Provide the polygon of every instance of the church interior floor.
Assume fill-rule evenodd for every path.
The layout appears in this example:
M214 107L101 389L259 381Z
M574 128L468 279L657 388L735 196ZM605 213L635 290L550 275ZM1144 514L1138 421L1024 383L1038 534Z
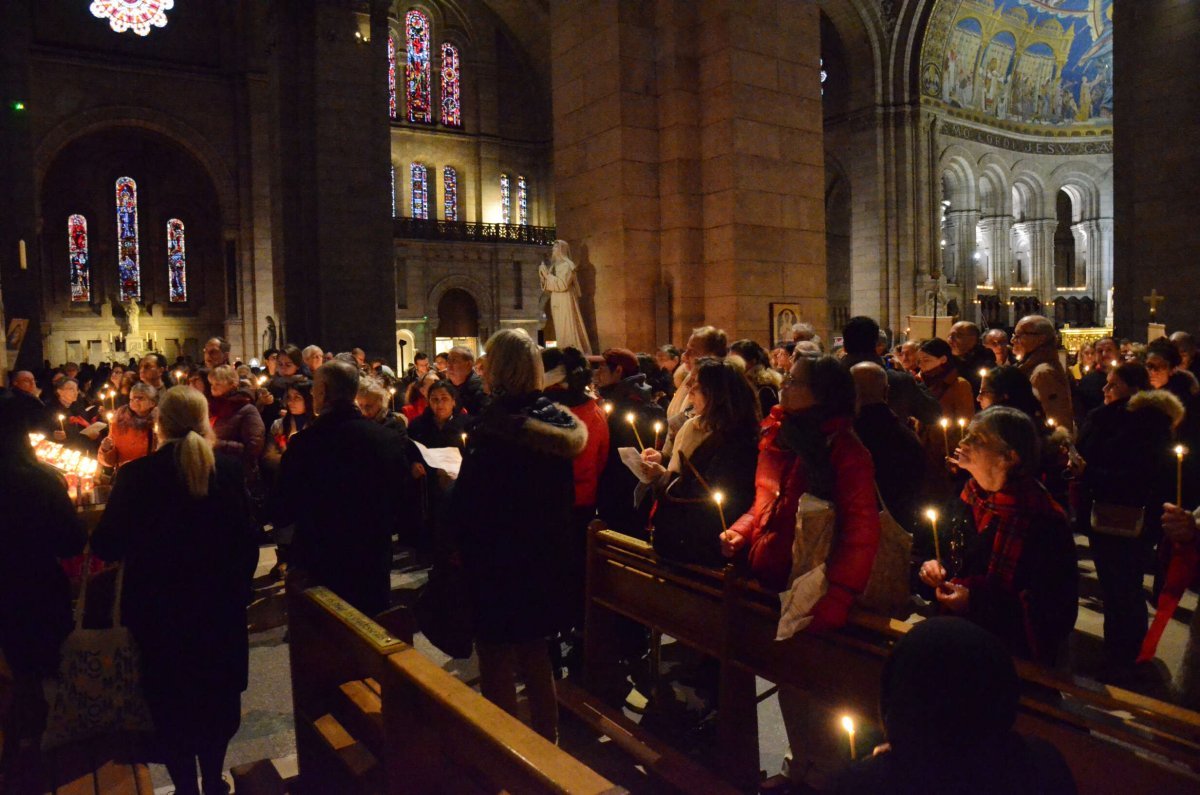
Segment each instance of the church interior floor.
M250 685L242 699L242 725L229 746L225 768L261 759L271 759L285 778L296 773L295 738L291 707L290 674L281 585L267 575L276 562L274 547L262 547L255 577L256 598L250 609ZM665 793L618 749L563 711L560 728L560 745L608 779L636 793ZM1085 537L1077 539L1081 576L1079 617L1070 644L1071 669L1084 673L1100 669L1103 620L1096 577ZM1167 678L1178 673L1187 639L1188 623L1197 607L1197 593L1188 591L1165 631L1157 653L1163 665L1151 668L1147 676L1136 682L1121 682L1121 686L1155 697L1164 697ZM776 697L769 682L758 680L759 694L773 693L758 703L760 766L769 776L779 771L788 746ZM478 666L475 657L465 661L450 659L417 634L415 646L465 682L478 683ZM676 685L673 689L679 701L670 710L676 719L697 714L700 703L693 688ZM426 570L393 571L393 588L418 589L426 580ZM173 790L163 765L151 765L156 795L165 795ZM686 663L686 655L666 638L662 656L665 664ZM627 708L624 713L635 722L643 717ZM693 737L701 747L707 739L701 731ZM1151 582L1148 576L1145 583L1148 594Z

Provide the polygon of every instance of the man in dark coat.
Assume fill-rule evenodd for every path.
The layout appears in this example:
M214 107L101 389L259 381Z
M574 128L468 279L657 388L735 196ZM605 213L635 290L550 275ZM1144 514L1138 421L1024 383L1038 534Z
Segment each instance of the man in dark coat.
M397 491L408 492L409 470L404 446L397 444L395 433L361 415L355 404L359 377L356 367L337 360L321 365L314 380L313 397L317 420L292 440L283 456L270 514L277 528L295 523L296 528L291 553L294 565L315 585L325 585L367 615L374 615L389 607L392 536L402 530L401 521L417 521L393 499Z
M953 363L961 377L970 383L973 395L978 396L982 377L979 371L993 369L996 365L995 353L980 344L980 329L973 322L961 321L952 326L949 333L949 341L953 355Z
M942 412L938 400L909 373L896 370L887 370L888 389L888 407L903 421L913 418L926 425L936 423ZM870 362L884 366L875 349L879 334L878 323L869 317L859 316L850 319L843 330L843 342L846 355L842 362L848 369L861 362Z
M888 381L886 371L878 365L868 362L861 362L851 368L857 396L857 416L853 429L870 452L875 465L875 479L888 510L899 523L911 532L919 520L918 512L925 467L925 456L921 442L914 432L903 424L887 406Z
M447 374L450 381L458 391L458 403L469 415L476 417L480 415L488 403L488 397L484 390L482 379L473 369L475 358L470 349L462 346L457 346L448 351L448 363Z
M46 425L48 410L39 397L39 392L34 375L29 371L23 370L15 372L11 381L13 402L10 410L15 410L23 419L29 429L34 430Z
M614 348L605 351L596 363L595 380L607 417L609 432L609 454L597 486L597 511L599 518L612 528L628 534L645 536L650 500L644 500L640 509L634 506L634 490L640 481L620 460L619 447L638 447L638 435L643 445L655 445L654 422L661 422L665 433L666 413L655 403L652 390L639 370L636 355L628 349ZM627 417L632 413L637 426L637 436Z

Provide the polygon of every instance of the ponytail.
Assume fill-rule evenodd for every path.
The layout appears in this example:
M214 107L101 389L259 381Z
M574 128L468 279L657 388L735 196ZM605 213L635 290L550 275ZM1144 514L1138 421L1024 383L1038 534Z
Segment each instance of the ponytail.
M198 499L208 496L210 477L216 465L212 445L194 430L190 430L178 442L179 448L178 457L182 479L191 496Z

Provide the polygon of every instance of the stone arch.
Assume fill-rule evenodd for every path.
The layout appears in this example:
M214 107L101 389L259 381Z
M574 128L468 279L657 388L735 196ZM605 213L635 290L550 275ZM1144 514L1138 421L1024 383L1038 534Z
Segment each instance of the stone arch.
M1087 220L1093 220L1102 216L1102 191L1096 179L1078 164L1063 165L1050 174L1050 181L1056 190L1066 191L1073 201L1073 223Z
M1049 207L1046 184L1036 173L1026 170L1018 171L1014 170L1015 176L1012 181L1013 189L1013 215L1019 221L1028 221L1048 217Z
M438 326L437 307L442 298L448 291L456 289L466 292L474 299L479 310L480 332L481 343L494 330L497 320L490 290L481 282L469 276L461 274L454 274L445 277L433 285L428 294L426 305L430 314L427 327L432 330Z
M942 191L941 200L949 199L951 211L970 210L977 210L979 197L978 180L974 165L974 159L962 146L952 145L942 152L939 169Z
M823 17L828 20L836 32L845 61L843 65L849 78L846 84L847 93L844 109L855 110L877 104L882 101L882 73L883 47L878 20L878 8L861 0L820 0L820 6Z
M34 153L36 204L41 205L41 190L47 171L57 155L70 143L89 134L108 129L126 127L149 130L163 136L181 147L197 159L206 170L216 191L223 228L228 231L239 227L236 184L232 172L216 148L199 132L187 124L161 111L141 107L123 106L108 106L87 110L71 115L53 128L42 139Z
M980 171L979 186L980 197L979 204L981 215L988 217L1011 215L1011 192L1005 171L994 163L983 166Z

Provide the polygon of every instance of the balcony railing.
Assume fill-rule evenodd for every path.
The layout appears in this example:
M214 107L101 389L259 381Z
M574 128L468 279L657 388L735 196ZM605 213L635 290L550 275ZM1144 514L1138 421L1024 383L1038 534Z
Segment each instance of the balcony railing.
M548 227L491 223L457 222L396 217L394 221L395 237L429 240L495 243L513 243L548 246L553 244L556 238L556 227Z

